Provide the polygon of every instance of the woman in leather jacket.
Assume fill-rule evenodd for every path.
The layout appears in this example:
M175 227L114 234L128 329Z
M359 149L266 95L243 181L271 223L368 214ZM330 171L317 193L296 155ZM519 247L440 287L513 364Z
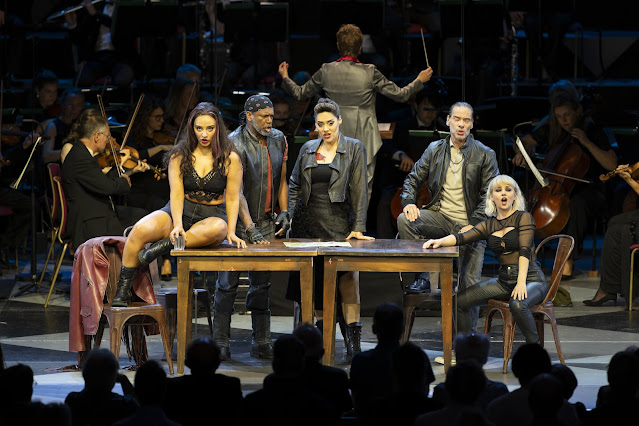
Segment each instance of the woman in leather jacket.
M289 182L289 207L292 211L291 237L300 238L318 238L335 241L354 238L362 240L374 239L364 235L366 222L367 204L366 154L363 144L358 140L344 136L339 130L342 120L338 105L329 98L321 98L314 109L315 123L321 138L309 141L301 148ZM338 286L348 335L347 356L351 357L360 351L361 322L360 317L359 276L358 271L338 273ZM322 319L322 278L315 276L315 288L316 314L319 324ZM299 301L299 284L291 280L287 294L288 298Z

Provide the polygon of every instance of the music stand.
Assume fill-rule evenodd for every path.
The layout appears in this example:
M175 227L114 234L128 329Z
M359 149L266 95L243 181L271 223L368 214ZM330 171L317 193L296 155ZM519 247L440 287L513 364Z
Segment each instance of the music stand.
M420 130L409 130L409 147L414 161L419 160L428 146L433 142L447 137L450 133L445 131L429 130L422 129Z

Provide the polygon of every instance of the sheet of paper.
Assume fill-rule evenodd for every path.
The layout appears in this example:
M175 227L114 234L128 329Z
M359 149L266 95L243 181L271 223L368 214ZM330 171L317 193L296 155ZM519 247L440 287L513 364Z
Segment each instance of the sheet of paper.
M284 242L284 246L291 248L303 248L324 247L351 247L350 242L346 241L331 241L329 242Z
M391 123L378 123L378 127L379 131L389 131L391 126Z

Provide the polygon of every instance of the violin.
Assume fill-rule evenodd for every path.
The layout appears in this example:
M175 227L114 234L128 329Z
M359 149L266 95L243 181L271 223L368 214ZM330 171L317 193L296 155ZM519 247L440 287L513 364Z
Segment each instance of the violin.
M175 138L175 132L171 132L163 130L153 132L153 137L154 145L158 146L159 145L173 145Z
M118 165L126 170L130 170L136 167L141 160L139 158L139 152L134 148L130 146L126 148L130 151L131 157L121 164L119 160L120 152L122 148L113 137L106 148L98 157L98 162L102 168L113 166L117 163Z
M22 138L30 135L33 133L29 132L21 131L18 125L12 124L3 124L1 134L2 134L1 143L9 146L13 146L19 144Z
M611 178L623 172L628 172L631 176L633 180L639 180L639 162L632 165L624 168L616 169L605 174L600 174L599 179L603 182L605 182Z

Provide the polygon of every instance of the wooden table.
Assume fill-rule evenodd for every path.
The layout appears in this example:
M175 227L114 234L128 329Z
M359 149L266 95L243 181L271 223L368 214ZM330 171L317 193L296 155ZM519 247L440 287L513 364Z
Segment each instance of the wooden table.
M379 239L374 241L356 240L349 240L353 247L320 247L317 254L324 256L324 303L323 307L324 311L323 333L325 353L323 361L327 365L334 363L335 339L335 319L337 271L394 272L440 272L443 346L443 351L445 371L450 367L452 356L452 289L453 259L459 256L458 247L451 247L435 249L421 249L424 241L414 240L401 240L397 239L389 240Z
M181 376L184 372L184 364L187 341L191 335L191 323L193 280L193 272L198 271L300 271L303 322L313 323L313 261L317 253L317 248L287 248L283 243L287 241L296 242L307 242L312 240L296 239L268 240L272 243L268 245L257 245L249 244L245 250L225 244L217 247L206 248L188 249L181 251L172 250L171 255L176 256L178 265L177 276L178 283L177 306L177 373Z

